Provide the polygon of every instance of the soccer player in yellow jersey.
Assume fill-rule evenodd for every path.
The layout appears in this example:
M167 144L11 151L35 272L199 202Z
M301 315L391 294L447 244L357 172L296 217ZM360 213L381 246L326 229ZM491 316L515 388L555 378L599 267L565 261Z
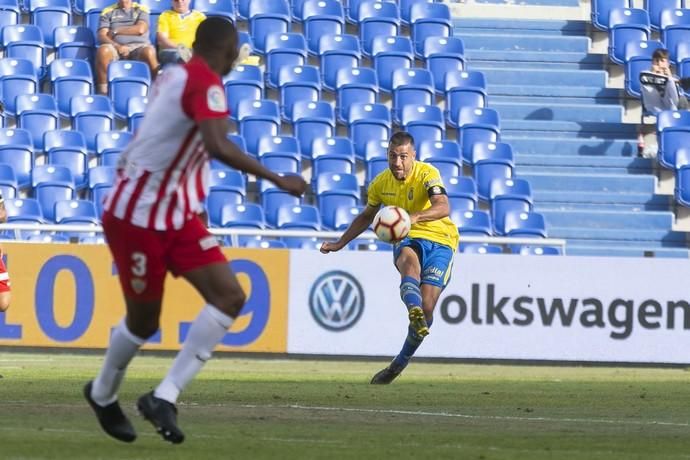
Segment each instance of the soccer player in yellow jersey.
M395 205L409 212L412 226L408 236L394 245L394 263L401 276L400 295L407 308L410 322L406 339L401 351L387 367L375 374L371 381L372 384L389 384L403 371L429 331L433 318L433 311L441 293L447 284L451 275L453 256L458 245L459 237L457 227L449 218L450 209L446 191L438 170L431 165L415 160L416 153L413 136L406 132L397 132L390 139L388 150L389 168L379 174L369 185L367 205L336 242L323 242L321 249L323 254L340 250L369 227L381 205Z

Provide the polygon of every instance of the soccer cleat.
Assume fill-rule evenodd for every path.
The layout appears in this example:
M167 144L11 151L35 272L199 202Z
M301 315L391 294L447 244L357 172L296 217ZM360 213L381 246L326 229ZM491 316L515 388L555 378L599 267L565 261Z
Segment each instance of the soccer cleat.
M399 376L402 370L397 370L399 371L394 370L392 364L387 367L376 373L371 380L370 384L389 384L398 376Z
M137 435L131 423L122 410L118 402L116 401L106 406L100 406L91 398L91 391L93 382L89 381L83 388L83 393L86 400L94 411L103 430L109 435L118 440L125 442L132 442L136 439Z
M408 309L408 315L410 326L416 333L418 335L423 338L429 335L429 328L426 321L424 313L421 307L416 306Z
M177 409L175 405L169 402L154 396L152 391L138 398L137 405L140 414L146 419L151 422L163 439L174 444L178 444L184 442L184 435L177 425Z

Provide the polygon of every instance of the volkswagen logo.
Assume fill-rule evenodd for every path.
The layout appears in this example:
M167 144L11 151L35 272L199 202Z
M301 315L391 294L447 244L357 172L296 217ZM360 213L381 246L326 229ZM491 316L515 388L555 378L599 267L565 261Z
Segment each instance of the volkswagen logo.
M320 276L312 286L309 297L309 301L311 313L317 323L327 330L340 331L350 328L360 319L364 309L364 293L362 287L351 274L341 271L331 271Z

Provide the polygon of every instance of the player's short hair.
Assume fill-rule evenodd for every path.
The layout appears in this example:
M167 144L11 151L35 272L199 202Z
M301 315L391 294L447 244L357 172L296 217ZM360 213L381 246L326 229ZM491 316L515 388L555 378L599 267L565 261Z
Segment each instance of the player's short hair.
M652 57L652 61L658 61L664 59L668 59L669 57L669 51L666 49L662 48L658 48L653 52Z
M193 46L196 49L204 50L217 49L223 46L230 40L235 48L238 41L238 35L234 24L226 18L216 16L212 16L203 20L197 29Z
M415 149L415 144L413 136L409 133L405 131L399 131L394 133L389 142L389 150L402 145L410 144L413 150Z

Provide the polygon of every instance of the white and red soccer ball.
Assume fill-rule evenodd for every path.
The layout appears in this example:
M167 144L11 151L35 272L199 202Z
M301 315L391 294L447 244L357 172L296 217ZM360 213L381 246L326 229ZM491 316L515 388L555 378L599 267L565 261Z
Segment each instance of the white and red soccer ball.
M411 222L409 215L404 209L394 206L386 206L379 210L372 223L373 229L378 238L383 241L389 243L394 243L401 240L407 236L410 230Z

